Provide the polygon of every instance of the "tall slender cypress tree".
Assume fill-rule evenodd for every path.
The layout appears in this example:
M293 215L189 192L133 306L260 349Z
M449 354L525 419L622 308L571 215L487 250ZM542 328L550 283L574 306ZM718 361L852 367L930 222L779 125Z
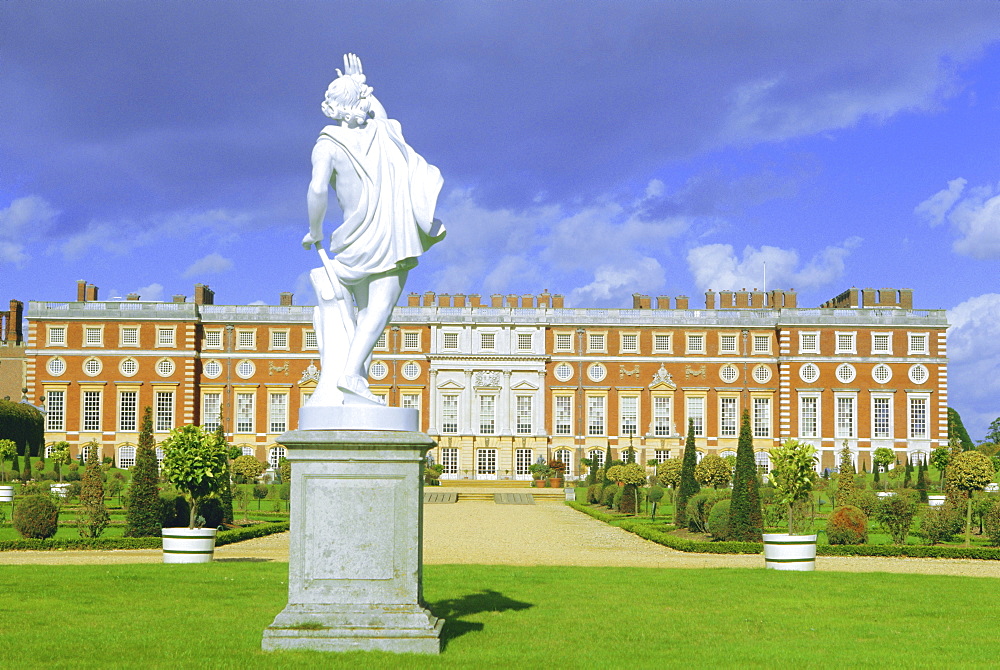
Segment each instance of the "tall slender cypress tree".
M694 475L697 459L694 431L693 419L689 419L687 435L683 457L679 490L675 499L675 522L678 528L686 527L686 505L689 499L700 491L700 486L697 482Z
M234 520L232 485L232 480L230 468L229 457L225 458L225 471L222 476L223 482L220 493L220 499L222 510L222 524L226 526L234 526ZM225 438L225 433L221 417L216 432L216 436L222 444L226 444L226 451L229 451L228 444Z
M146 406L143 412L135 464L131 470L132 478L129 490L124 537L148 537L159 536L161 532L161 505L158 486L158 471L153 434L151 406Z
M730 507L729 538L738 541L760 541L763 527L759 488L753 451L753 440L749 412L745 409L743 410L734 472L732 501Z
M93 442L82 447L87 453L86 468L81 482L80 503L80 510L77 521L78 532L82 538L99 538L110 522L110 517L104 502L104 493L103 476L97 443Z
M918 492L920 498L920 502L924 503L928 502L928 495L927 491L928 487L927 476L927 465L921 460L918 465L918 471L916 481L916 489Z

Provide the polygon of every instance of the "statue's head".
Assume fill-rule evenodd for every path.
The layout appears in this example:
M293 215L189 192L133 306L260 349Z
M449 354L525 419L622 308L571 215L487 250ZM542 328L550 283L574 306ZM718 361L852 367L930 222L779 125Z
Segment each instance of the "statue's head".
M370 116L371 101L369 97L374 89L365 84L366 79L363 74L339 75L328 87L322 107L323 113L330 118L339 121L344 121L350 124L364 125Z

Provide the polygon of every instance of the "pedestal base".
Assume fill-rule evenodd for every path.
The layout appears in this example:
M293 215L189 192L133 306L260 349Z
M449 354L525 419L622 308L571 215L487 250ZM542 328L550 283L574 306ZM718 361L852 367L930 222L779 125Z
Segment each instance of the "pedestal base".
M372 650L405 653L438 654L440 647L439 635L444 622L419 605L379 606L288 605L264 632L262 646L263 650L302 649L324 651L355 651Z
M410 431L376 430L299 430L283 434L277 441L285 446L292 466L288 604L263 633L262 649L306 649L328 651L377 650L395 652L439 654L439 636L443 623L425 608L422 599L422 486L426 452L435 444L426 434ZM373 407L373 414L399 408ZM417 413L408 409L402 417Z

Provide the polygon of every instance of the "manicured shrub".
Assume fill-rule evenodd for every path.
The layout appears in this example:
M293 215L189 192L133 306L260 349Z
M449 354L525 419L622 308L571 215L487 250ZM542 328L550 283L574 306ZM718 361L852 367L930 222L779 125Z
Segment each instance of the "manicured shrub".
M923 514L920 527L920 535L931 545L952 540L955 535L961 531L963 523L962 509L947 500L943 506L928 508Z
M161 535L161 505L158 486L158 471L153 434L152 411L150 406L146 406L143 411L135 463L131 470L132 479L128 492L128 503L126 511L126 524L123 537L152 537Z
M838 504L843 505L856 507L862 510L868 518L872 518L879 501L879 497L873 491L854 488L850 494L844 497L838 498Z
M266 469L266 465L250 455L241 455L232 462L232 472L241 477L245 481L252 484Z
M616 486L612 498L612 509L619 511L621 510L621 502L624 496L624 487L620 487Z
M993 546L1000 546L1000 500L993 498L989 498L989 504L983 513L983 523L985 533Z
M624 514L634 515L638 512L637 505L637 499L639 496L639 491L637 486L633 484L626 484L622 489L621 497L617 506L619 511Z
M732 502L730 508L730 540L750 542L760 541L763 528L763 519L756 465L753 452L753 440L748 410L743 410L733 480Z
M188 523L190 514L190 508L184 497L172 490L167 490L159 494L160 506L160 522L162 527L173 528L185 526Z
M604 485L594 483L587 487L587 501L591 504L595 504L600 502L600 495Z
M838 508L829 516L826 527L826 531L829 544L834 545L840 545L863 544L867 542L868 534L867 535L868 517L862 510L855 506L845 505Z
M218 528L222 526L224 514L223 503L220 498L213 497L200 500L197 512L204 520L203 528Z
M102 474L97 454L98 449L94 447L87 450L89 455L83 478L80 496L80 509L77 520L77 528L81 538L99 538L110 523L110 517L104 503L104 487Z
M708 532L717 540L723 540L729 536L729 522L731 499L724 499L714 503L708 516L707 527Z
M59 508L49 495L30 495L19 500L13 515L13 526L22 537L32 539L46 539L54 536L57 532Z
M708 532L708 519L712 509L718 501L731 498L731 492L727 490L712 490L699 492L688 501L686 513L688 522L687 526L690 531L703 533Z
M253 487L252 492L253 497L258 500L258 509L261 509L261 501L267 498L269 493L269 486L261 484L258 484Z
M699 484L706 486L710 486L717 489L729 486L732 480L733 469L728 462L716 454L707 454L695 468L695 478Z
M647 494L647 498L651 504L651 518L655 520L657 508L665 493L663 488L656 484L653 484L650 488Z
M682 464L682 459L668 459L657 465L657 478L660 484L666 487L670 487L676 490L680 484Z
M881 499L876 506L874 517L891 537L894 544L905 544L914 518L917 511L917 506L914 498L910 493L899 492L897 495Z
M613 508L615 495L618 491L620 487L614 484L604 486L602 491L600 500L601 504L609 508Z

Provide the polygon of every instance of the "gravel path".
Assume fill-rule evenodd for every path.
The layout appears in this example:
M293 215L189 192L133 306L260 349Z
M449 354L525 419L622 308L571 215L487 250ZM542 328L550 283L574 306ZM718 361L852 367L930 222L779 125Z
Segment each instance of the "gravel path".
M478 564L706 568L734 567L763 568L763 557L759 555L720 555L677 552L596 520L561 504L499 505L489 502L464 502L452 504L425 505L424 560L426 564ZM818 557L817 570L852 572L883 572L1000 577L1000 561L850 557ZM26 552L0 552L0 564L20 564L159 563L162 559L159 549L102 552L82 551ZM283 533L221 547L216 550L216 561L288 561L288 533Z

